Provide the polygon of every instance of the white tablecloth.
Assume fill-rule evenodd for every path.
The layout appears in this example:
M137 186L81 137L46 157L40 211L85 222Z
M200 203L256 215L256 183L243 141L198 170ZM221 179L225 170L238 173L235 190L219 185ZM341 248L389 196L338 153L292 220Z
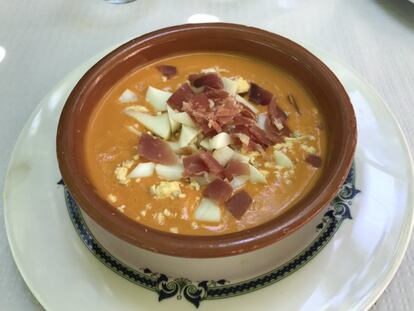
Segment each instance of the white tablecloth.
M142 0L122 5L114 5L101 0L0 0L0 61L5 50L4 58L0 66L0 189L4 184L4 177L12 149L18 134L34 108L45 94L61 79L75 67L98 52L114 44L158 28L187 22L188 18L198 13L208 14L218 17L220 21L239 23L260 27L315 46L326 51L357 72L378 91L395 113L407 137L412 151L414 144L414 5L405 0L282 0L256 1L216 0L204 1L198 0L178 1ZM0 310L38 310L42 309L30 292L16 269L7 241L4 226L2 207L0 213ZM414 243L411 243L409 250L395 278L372 310L414 310Z

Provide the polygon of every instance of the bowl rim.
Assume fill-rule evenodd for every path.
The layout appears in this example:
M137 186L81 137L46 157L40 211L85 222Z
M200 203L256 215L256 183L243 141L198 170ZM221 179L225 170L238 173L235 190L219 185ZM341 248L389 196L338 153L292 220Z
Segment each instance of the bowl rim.
M143 35L133 39L120 46L102 58L86 72L76 85L70 94L63 108L59 121L56 139L56 148L59 167L65 184L83 211L103 228L121 239L141 248L155 252L173 256L193 258L211 258L237 255L267 246L276 242L299 229L324 210L337 193L345 179L352 163L356 145L356 120L353 108L349 98L344 88L336 76L322 61L300 45L282 36L260 29L237 24L225 23L204 23L200 24L184 24L160 29ZM69 141L71 122L75 116L75 107L81 103L81 94L95 83L100 71L118 57L133 52L136 47L150 40L184 32L201 30L242 31L266 40L283 42L289 45L315 64L321 72L329 78L330 86L336 89L345 113L349 128L349 134L344 139L345 150L338 162L338 169L333 173L333 178L323 193L307 204L301 212L292 215L285 213L257 226L244 230L232 233L220 235L203 236L175 234L159 230L146 226L131 219L115 209L105 200L99 196L81 174L77 174L75 167L77 163L74 157L67 156L72 151Z

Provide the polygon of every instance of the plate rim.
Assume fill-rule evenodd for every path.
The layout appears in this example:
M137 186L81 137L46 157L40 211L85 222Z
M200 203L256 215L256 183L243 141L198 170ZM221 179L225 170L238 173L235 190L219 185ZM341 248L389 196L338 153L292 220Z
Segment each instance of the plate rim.
M410 192L414 193L414 162L406 136L400 123L388 104L372 85L351 66L346 65L341 61L327 53L309 44L305 44L305 47L307 47L312 51L323 58L327 57L340 66L347 70L369 90L372 95L378 99L384 107L398 129L398 133L403 143L402 147L406 151L405 154L407 155L410 168L410 176L412 182ZM412 195L411 198L410 221L406 230L406 237L404 241L402 230L397 244L402 244L400 252L395 255L394 263L384 278L382 285L378 285L379 289L376 294L370 293L371 299L366 298L366 305L361 307L365 310L370 309L376 302L384 292L393 279L399 268L404 258L412 238L414 227L414 198Z
M400 252L396 253L394 262L388 272L385 276L382 285L378 285L379 289L376 293L372 293L367 296L371 296L370 302L366 297L366 305L361 307L365 310L370 309L381 296L390 284L401 265L411 241L411 238L413 234L414 226L414 198L412 195L411 200L410 220L405 231L406 238L403 237L404 234L402 230L398 242L401 248ZM398 129L398 133L403 143L402 147L406 152L410 169L410 173L411 181L414 182L414 163L409 144L406 136L400 123L391 108L383 98L372 85L365 80L353 67L344 64L336 58L329 55L322 51L319 51L316 47L311 49L318 51L318 55L323 55L347 70L366 87L369 91L384 107Z

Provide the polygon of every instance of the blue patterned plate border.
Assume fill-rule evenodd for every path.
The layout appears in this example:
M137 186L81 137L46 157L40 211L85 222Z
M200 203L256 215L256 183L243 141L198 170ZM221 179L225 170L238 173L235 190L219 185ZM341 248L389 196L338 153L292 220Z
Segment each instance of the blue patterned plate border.
M224 279L218 280L205 280L196 282L185 278L171 278L164 274L154 272L146 268L135 270L123 263L108 252L95 238L87 226L79 207L65 186L64 188L65 199L70 218L79 236L90 252L103 264L119 275L135 284L154 292L158 294L158 301L174 297L179 300L184 298L198 308L201 301L228 298L249 293L276 283L299 269L317 255L332 238L345 219L352 219L350 208L353 198L361 191L355 188L355 166L353 165L341 189L330 205L321 223L317 225L318 235L301 253L284 264L268 272L250 279L235 283L230 282ZM63 181L58 182L64 186Z

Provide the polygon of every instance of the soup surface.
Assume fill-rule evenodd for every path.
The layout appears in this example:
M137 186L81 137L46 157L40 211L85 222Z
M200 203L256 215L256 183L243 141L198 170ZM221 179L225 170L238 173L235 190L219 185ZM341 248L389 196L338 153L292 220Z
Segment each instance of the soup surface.
M147 226L176 234L205 235L232 233L261 224L283 213L312 187L320 174L326 150L326 136L323 119L313 98L299 82L282 70L258 59L236 54L201 52L166 58L137 69L117 83L99 103L90 120L86 134L85 149L89 177L99 194L116 209L132 219Z

